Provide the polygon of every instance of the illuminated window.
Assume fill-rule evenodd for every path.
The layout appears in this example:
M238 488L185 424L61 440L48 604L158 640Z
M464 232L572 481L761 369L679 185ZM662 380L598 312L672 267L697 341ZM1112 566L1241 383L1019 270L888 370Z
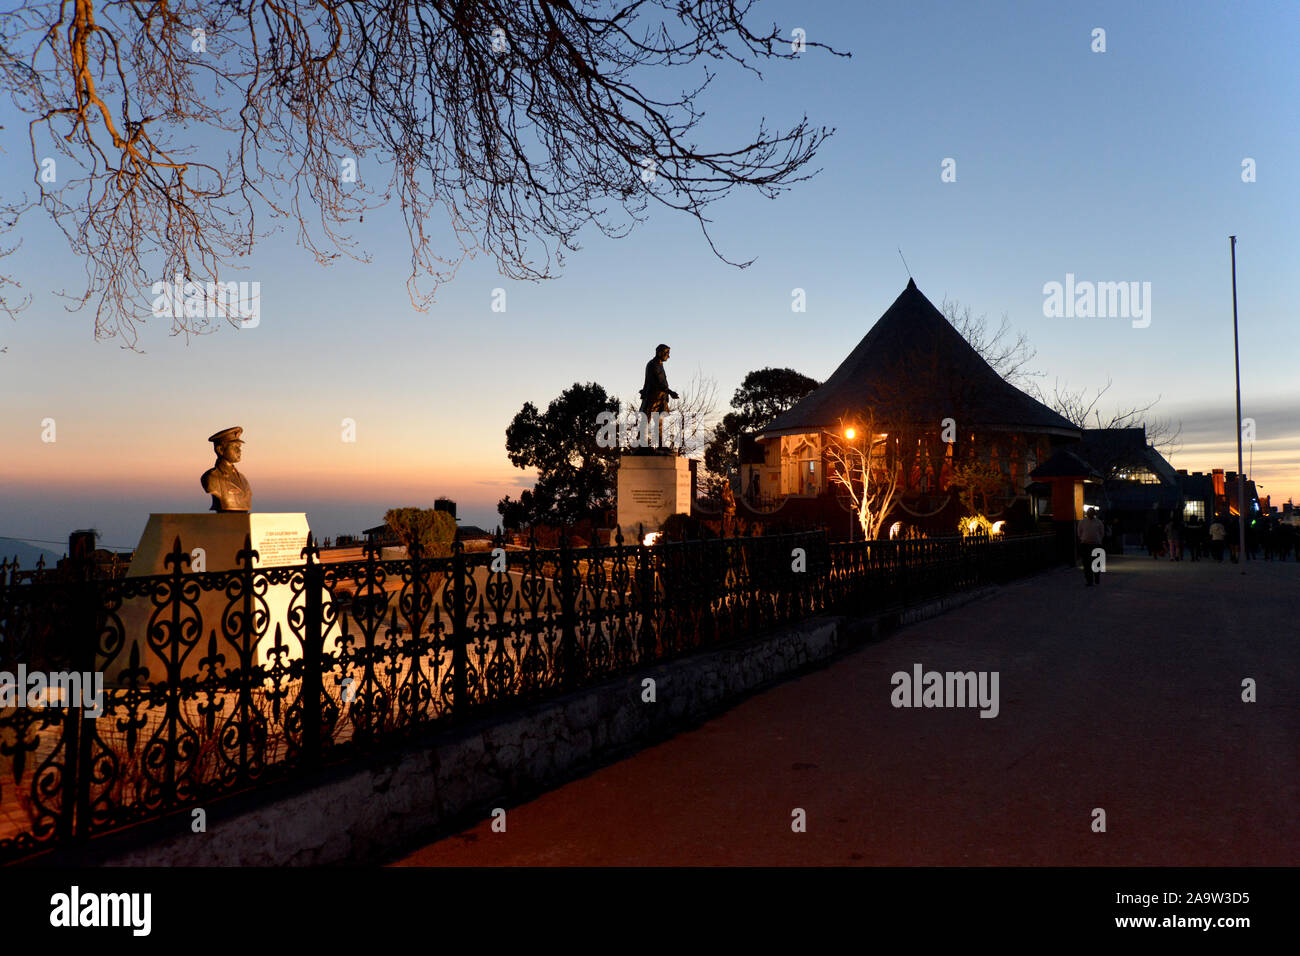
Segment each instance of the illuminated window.
M1144 484L1160 484L1160 478L1148 469L1143 467L1137 467L1135 468L1120 468L1115 473L1115 479L1132 481Z
M1184 519L1194 518L1198 520L1205 520L1205 503L1199 500L1186 502L1183 509Z

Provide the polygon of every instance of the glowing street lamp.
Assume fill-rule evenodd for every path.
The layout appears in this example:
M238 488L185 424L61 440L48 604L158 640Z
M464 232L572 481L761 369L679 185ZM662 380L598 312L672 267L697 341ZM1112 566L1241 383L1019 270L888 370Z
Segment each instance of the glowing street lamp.
M849 508L849 542L852 543L853 539L853 529L856 518L853 507ZM847 440L851 441L856 437L856 430L852 427L847 427L844 434ZM852 479L852 473L851 468L847 472L850 482Z

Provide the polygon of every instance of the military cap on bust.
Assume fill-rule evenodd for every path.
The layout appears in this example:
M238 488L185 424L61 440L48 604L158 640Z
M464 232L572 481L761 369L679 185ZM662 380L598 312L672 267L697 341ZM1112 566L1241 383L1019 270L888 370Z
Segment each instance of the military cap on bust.
M238 426L234 426L220 431L212 435L208 440L215 445L231 441L243 441L241 437L243 429Z

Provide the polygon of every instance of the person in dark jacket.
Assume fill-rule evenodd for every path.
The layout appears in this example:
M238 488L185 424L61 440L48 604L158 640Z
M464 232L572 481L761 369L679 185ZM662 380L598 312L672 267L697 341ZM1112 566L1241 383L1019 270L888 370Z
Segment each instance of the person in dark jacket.
M1181 561L1182 557L1182 526L1176 514L1170 520L1166 526L1166 533L1170 560Z
M1162 527L1154 521L1148 525L1144 534L1144 542L1149 554L1153 558L1159 558L1164 537Z

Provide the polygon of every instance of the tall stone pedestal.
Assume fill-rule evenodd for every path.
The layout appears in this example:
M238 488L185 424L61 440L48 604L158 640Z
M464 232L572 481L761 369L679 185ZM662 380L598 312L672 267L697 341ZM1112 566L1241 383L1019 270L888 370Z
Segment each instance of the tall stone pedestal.
M646 534L658 531L666 518L675 513L691 513L692 491L689 460L679 455L625 455L620 458L617 479L617 519L626 543L641 543L635 540L639 526L643 527Z
M254 563L255 569L301 564L309 530L305 513L151 513L126 575L130 577L169 574L165 561L178 537L183 551L191 555L191 564L184 570L215 572L240 568L237 556L248 538L259 556ZM301 656L301 648L287 620L293 595L290 583L270 584L254 601L254 609L265 613L265 627L258 621L259 638L252 663L272 666L277 625L281 633L282 647L288 650L278 658L283 665ZM216 632L217 652L225 656L225 669L240 667L237 648L223 637L222 616L228 607L228 595L220 591L200 591L195 602L203 630L191 649L182 646L181 676L201 675L200 660L208 655L209 636ZM126 640L125 647L104 673L107 683L117 683L121 671L128 666L132 642L138 645L141 665L149 668L151 681L166 677L166 666L146 639L150 618L156 609L146 597L126 600L119 612ZM182 623L195 617L193 608L182 604ZM170 605L156 620L170 621Z

